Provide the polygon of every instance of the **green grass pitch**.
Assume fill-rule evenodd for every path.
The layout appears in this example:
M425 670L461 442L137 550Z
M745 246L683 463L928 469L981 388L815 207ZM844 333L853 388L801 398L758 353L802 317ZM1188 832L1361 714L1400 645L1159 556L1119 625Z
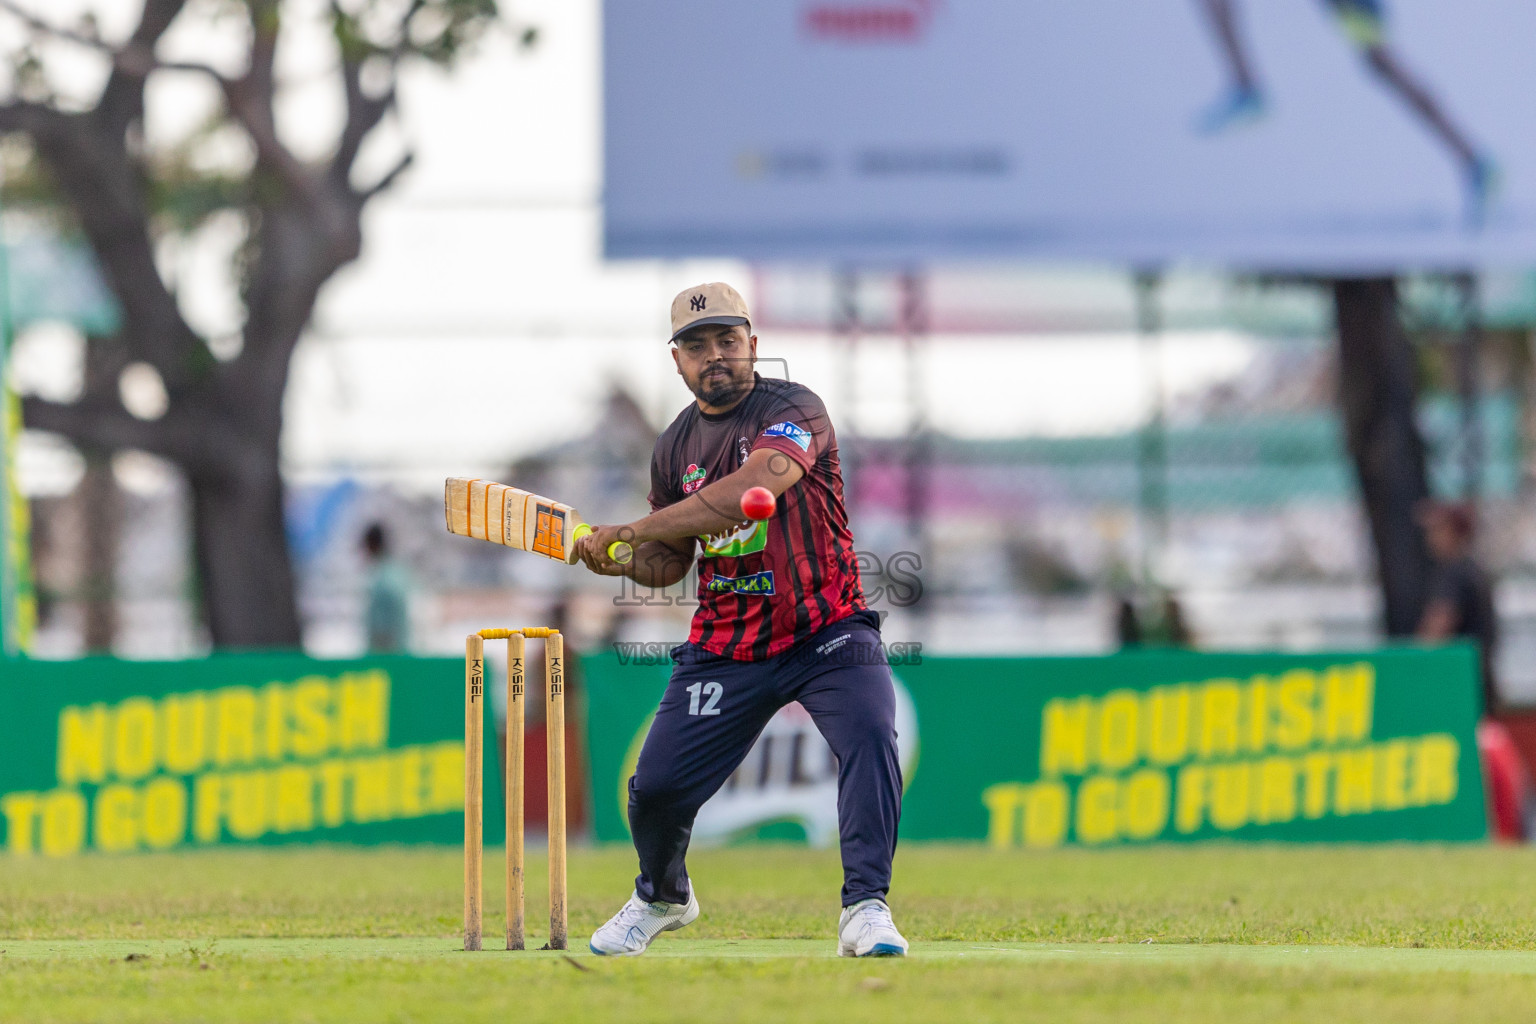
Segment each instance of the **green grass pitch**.
M573 849L570 867L572 952L506 953L501 945L500 851L486 851L486 952L460 951L461 857L454 848L300 848L6 863L0 873L0 1021L731 1021L1158 1021L1201 1022L1531 1020L1536 1013L1536 855L1524 848L1213 846L1025 854L972 847L909 844L899 851L891 904L914 949L905 961L846 961L833 956L839 870L835 852L776 845L695 852L690 865L705 913L695 926L661 938L644 958L616 961L588 955L584 939L629 893L634 854L626 848ZM543 941L543 861L529 863L528 919L535 943Z

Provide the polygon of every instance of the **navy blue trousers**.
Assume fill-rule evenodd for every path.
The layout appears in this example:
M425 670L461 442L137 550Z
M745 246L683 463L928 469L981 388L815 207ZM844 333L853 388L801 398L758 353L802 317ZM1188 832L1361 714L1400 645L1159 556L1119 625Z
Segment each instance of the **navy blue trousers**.
M718 656L689 644L674 649L675 668L629 782L628 816L641 867L635 889L641 900L686 904L690 887L684 861L697 812L739 766L774 713L789 702L800 701L827 742L838 761L838 815L844 878L841 903L846 906L870 897L885 898L889 888L903 785L896 742L894 689L874 613L861 612L830 625L788 651L763 662L742 662Z

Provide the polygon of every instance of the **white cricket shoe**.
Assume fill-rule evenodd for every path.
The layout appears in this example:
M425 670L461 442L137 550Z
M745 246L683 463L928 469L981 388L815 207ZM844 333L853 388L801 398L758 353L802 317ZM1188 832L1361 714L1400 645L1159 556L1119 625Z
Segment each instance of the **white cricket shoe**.
M605 956L632 956L642 954L660 932L680 929L696 920L700 912L699 904L690 885L688 904L682 905L659 902L648 903L640 900L634 892L624 906L593 934L588 946L594 954Z
M870 898L844 908L840 915L838 953L843 957L890 956L906 956L908 943L895 927L888 906L879 898Z

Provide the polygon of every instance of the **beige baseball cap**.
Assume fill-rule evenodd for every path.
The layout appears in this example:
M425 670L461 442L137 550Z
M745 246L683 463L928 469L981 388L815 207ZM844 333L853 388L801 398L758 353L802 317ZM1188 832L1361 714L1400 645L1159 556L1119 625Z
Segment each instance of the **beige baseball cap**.
M749 324L750 318L745 301L733 287L722 282L711 282L685 289L674 298L671 307L672 342L690 328L701 325L723 325L730 326Z

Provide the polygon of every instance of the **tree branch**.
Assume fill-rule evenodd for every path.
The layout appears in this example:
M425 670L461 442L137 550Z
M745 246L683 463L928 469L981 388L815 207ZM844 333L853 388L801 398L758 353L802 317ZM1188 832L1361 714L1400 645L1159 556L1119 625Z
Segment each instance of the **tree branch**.
M384 94L378 97L368 97L361 83L363 60L344 55L341 71L346 97L347 119L331 164L330 176L335 183L344 186L349 185L351 169L366 138L394 106L396 101L396 88L393 78ZM391 61L391 75L393 76L393 61Z
M232 117L245 129L256 150L257 164L275 176L288 188L311 205L317 204L317 183L313 175L283 144L277 132L273 103L276 89L275 56L281 21L278 0L247 0L252 34L249 67L244 75L234 80L222 80L226 103Z
M60 403L33 397L24 397L21 402L24 428L58 434L80 446L108 452L135 448L177 460L187 453L171 443L165 421L144 421L131 416L117 403L98 400L73 403Z
M358 197L358 203L360 207L377 195L389 189L398 177L406 171L414 162L414 153L408 151L401 157L399 161L374 184L361 192Z
M65 128L66 117L51 107L22 100L0 104L0 134L19 132L35 137L57 133Z
M200 73L221 81L223 76L211 66L193 62L171 62L159 60L154 53L155 45L185 4L187 0L147 0L140 24L128 41L121 46L114 46L101 38L52 24L23 9L15 0L0 0L0 10L10 14L35 32L96 51L112 61L114 70L103 95L104 103L116 100L116 91L133 88L134 79L141 85L152 70L176 70Z

